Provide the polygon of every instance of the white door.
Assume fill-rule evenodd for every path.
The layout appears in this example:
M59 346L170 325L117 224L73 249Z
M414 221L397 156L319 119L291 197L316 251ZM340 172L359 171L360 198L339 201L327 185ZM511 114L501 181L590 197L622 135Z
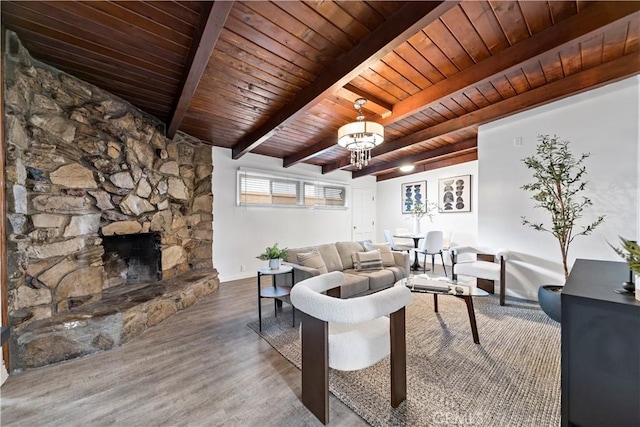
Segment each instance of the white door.
M375 201L373 193L371 190L354 188L352 192L352 210L353 214L352 219L352 241L374 240L374 223Z

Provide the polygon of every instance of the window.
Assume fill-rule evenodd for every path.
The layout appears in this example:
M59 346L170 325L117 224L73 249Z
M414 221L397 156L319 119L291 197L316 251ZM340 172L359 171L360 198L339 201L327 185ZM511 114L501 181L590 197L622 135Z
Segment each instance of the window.
M340 208L346 208L346 185L313 181L307 178L281 175L275 173L241 169L237 173L238 190L237 195L237 204L248 206L275 206L306 207L327 209Z
M307 206L312 206L316 205L321 206L345 206L345 188L337 186L325 186L314 184L304 183L304 204Z

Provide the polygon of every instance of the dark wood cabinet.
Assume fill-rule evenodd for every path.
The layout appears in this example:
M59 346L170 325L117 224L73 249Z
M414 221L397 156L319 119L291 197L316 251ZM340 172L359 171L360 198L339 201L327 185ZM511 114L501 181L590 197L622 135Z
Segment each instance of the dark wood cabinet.
M629 277L629 269L625 262L600 261L579 259L575 262L562 294L562 426L618 426L640 426L640 302L632 296L615 293Z

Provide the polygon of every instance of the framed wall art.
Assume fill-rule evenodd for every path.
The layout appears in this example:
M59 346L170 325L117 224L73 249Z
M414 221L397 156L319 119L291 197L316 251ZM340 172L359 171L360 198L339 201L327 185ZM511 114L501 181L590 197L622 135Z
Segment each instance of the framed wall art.
M427 181L420 181L416 182L402 184L401 190L402 192L401 198L402 202L402 214L410 214L414 205L417 204L423 204L426 199L427 185Z
M453 177L445 178L439 180L438 197L438 209L440 213L459 212L471 212L471 175L462 175Z

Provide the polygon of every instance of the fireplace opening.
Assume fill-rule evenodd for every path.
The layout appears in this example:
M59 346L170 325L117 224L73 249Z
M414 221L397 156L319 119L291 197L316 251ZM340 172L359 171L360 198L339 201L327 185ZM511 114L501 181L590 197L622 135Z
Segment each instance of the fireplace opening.
M104 236L102 244L105 250L103 261L106 278L106 286L110 287L127 283L153 282L162 279L161 260L161 237L159 232L137 234Z

